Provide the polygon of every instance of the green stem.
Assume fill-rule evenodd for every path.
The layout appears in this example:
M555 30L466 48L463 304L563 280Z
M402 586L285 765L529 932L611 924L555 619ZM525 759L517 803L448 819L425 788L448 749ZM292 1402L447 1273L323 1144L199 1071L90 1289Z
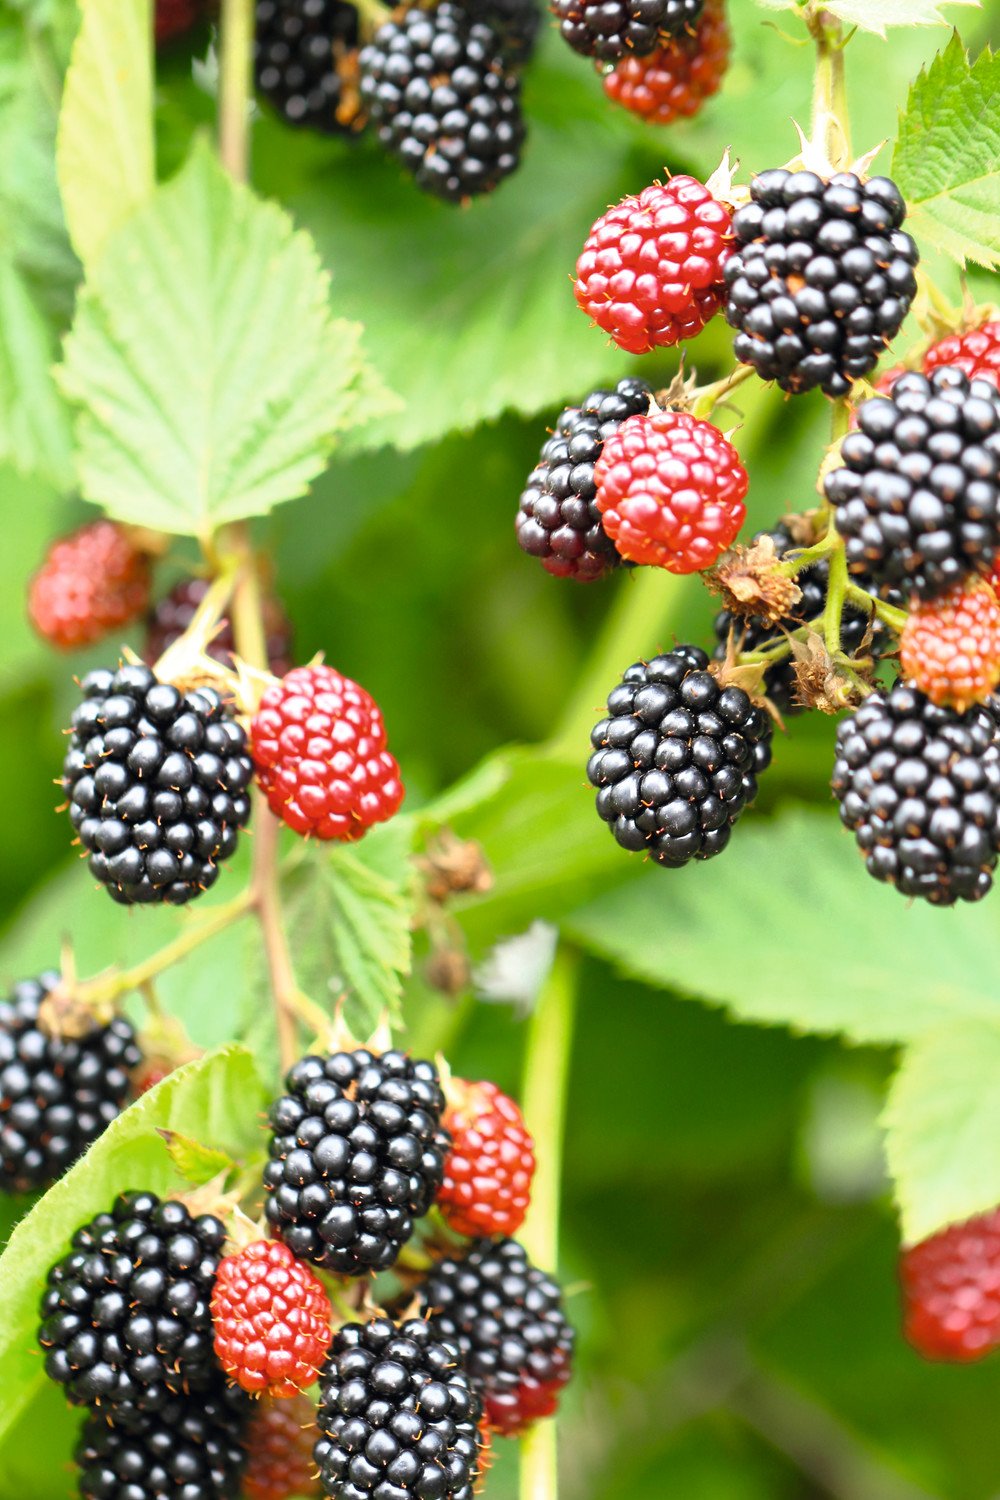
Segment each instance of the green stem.
M901 634L908 620L907 612L889 604L848 581L845 592L845 600L870 614L874 613L877 618L896 634Z
M522 1096L523 1113L534 1138L537 1160L531 1206L520 1237L531 1259L544 1269L555 1271L558 1261L559 1237L559 1208L566 1097L579 971L579 955L561 944L533 1015L527 1041ZM558 1500L558 1475L555 1421L537 1422L521 1441L520 1470L520 1500Z
M826 604L823 616L823 628L826 648L832 657L841 651L841 627L843 610L848 584L848 578L845 548L841 545L830 556Z
M776 564L774 571L780 576L794 578L800 572L825 557L838 546L838 539L835 531L829 529L821 540L810 547L798 550L788 559Z
M807 20L817 49L814 85L811 142L824 151L831 164L844 168L851 159L851 144L844 64L844 39L840 22L828 12L818 9Z
M219 154L223 165L233 178L240 182L246 182L248 175L249 153L249 120L252 80L252 58L254 31L254 0L222 0L219 78Z

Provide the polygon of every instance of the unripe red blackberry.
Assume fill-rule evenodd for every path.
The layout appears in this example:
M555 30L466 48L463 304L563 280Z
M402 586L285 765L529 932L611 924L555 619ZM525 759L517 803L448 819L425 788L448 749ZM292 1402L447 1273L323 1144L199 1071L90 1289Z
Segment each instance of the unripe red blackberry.
M124 665L115 672L97 669L82 679L83 701L75 711L61 780L69 801L69 817L89 858L89 870L121 904L160 902L182 905L210 887L218 876L218 863L232 856L251 809L248 791L254 769L246 752L246 736L215 690L204 686L184 693L162 681L145 665Z
M734 541L745 519L745 498L750 482L736 450L714 425L685 412L658 411L650 416L629 417L606 441L595 469L596 503L605 531L622 557L635 563L659 566L677 575L707 570Z
M647 412L653 394L645 381L630 377L619 381L614 391L599 390L591 393L580 407L565 408L545 445L521 495L516 521L517 542L523 551L538 558L552 576L591 582L621 564L621 559L605 530L596 504L595 465L606 441L628 417Z
M647 55L627 54L604 76L603 85L607 97L650 123L668 125L679 119L693 117L706 100L718 92L729 64L731 38L723 0L706 0L701 17L692 29L672 37Z
M322 1493L313 1454L318 1435L315 1425L315 1405L308 1397L300 1395L288 1400L264 1399L257 1403L246 1436L247 1464L243 1479L243 1488L248 1500L311 1500Z
M521 1226L529 1204L535 1161L533 1142L517 1104L490 1082L472 1082L452 1077L447 1086L448 1103L443 1122L452 1139L451 1148L445 1161L443 1181L436 1202L445 1220L455 1232L472 1237L515 1233Z
M415 1219L427 1213L440 1186L450 1138L440 1125L445 1103L435 1066L392 1049L378 1056L360 1047L354 1051L302 1058L286 1075L286 1093L272 1106L270 1160L264 1171L267 1217L275 1232L295 1255L341 1275L360 1275L389 1268L413 1232Z
M914 603L900 638L900 663L903 674L936 704L952 706L960 712L975 703L985 702L1000 684L1000 605L990 580L977 579L955 587L938 598Z
M146 642L143 654L148 665L154 666L159 658L188 628L210 585L206 578L193 577L179 581L169 594L158 601L147 620ZM284 676L293 666L294 632L281 603L271 594L265 593L262 600L262 621L266 642L269 670L276 677ZM227 618L207 648L207 654L227 667L231 667L236 653L236 643L231 623Z
M640 56L650 54L661 42L690 33L700 18L706 0L550 0L550 9L560 23L560 35L576 52L605 61L615 61L630 54Z
M519 78L508 61L502 35L492 24L474 19L459 5L445 0L429 10L415 8L384 24L360 54L360 94L383 145L396 156L422 189L453 202L492 191L517 168L525 132L521 109Z
M147 608L151 578L149 556L137 548L126 529L110 521L101 520L83 527L52 545L41 569L35 574L29 586L28 615L37 633L61 650L70 651L91 645L138 617Z
M278 1241L258 1240L225 1257L218 1266L211 1302L216 1356L229 1377L247 1392L289 1398L314 1383L330 1342L332 1311L326 1290L313 1272Z
M350 842L360 839L373 824L388 820L400 807L404 794L397 763L386 747L386 734L380 710L368 692L328 666L322 664L296 668L265 692L251 726L251 748L258 781L273 813L300 835Z
M930 375L937 369L946 366L958 368L970 379L986 379L1000 389L1000 320L993 320L965 332L950 334L932 346L926 353L923 363L923 373Z
M901 1252L900 1273L904 1299L904 1327L907 1340L927 1359L960 1362L976 1361L1000 1346L1000 1208L953 1225Z
M358 10L346 0L256 0L254 62L256 87L290 125L306 127L329 134L355 134L360 124L358 103L343 83L342 71L356 61L359 33Z
M121 1015L79 1037L50 1035L39 1026L40 1004L60 979L54 972L16 984L8 1000L0 1000L0 1192L26 1192L49 1185L77 1160L119 1114L130 1090L130 1072L143 1061L131 1024Z
M823 485L845 544L849 570L921 598L937 596L976 573L989 573L1000 546L1000 393L988 380L970 380L962 371L944 366L929 377L911 372L898 376L889 395L872 397L857 408L857 428L843 439L840 465L827 471Z
M846 395L854 381L870 372L902 325L916 291L917 248L902 228L906 207L896 185L884 176L863 181L850 171L834 174L827 183L814 172L778 169L761 172L751 182L751 201L732 217L737 244L724 269L728 293L726 317L738 333L733 345L737 358L788 392L799 393L818 387L833 398Z
M179 37L194 27L196 23L202 19L208 10L207 0L155 0L155 40L158 47Z
M241 1493L241 1477L247 1462L245 1437L252 1407L242 1392L214 1388L206 1393L170 1397L159 1409L147 1413L125 1429L107 1420L103 1410L87 1418L74 1456L79 1468L78 1483L81 1500L235 1500Z
M510 1239L475 1241L464 1255L439 1261L420 1289L421 1309L434 1336L459 1348L468 1375L482 1389L487 1418L493 1428L504 1434L516 1434L539 1418L554 1414L561 1390L571 1377L574 1333L563 1312L561 1291L557 1282L532 1265L521 1245Z
M873 693L839 726L832 784L844 825L854 833L869 873L909 896L918 896L940 906L981 899L990 889L1000 846L1000 737L993 705L972 707L963 713L934 704L916 688L901 682L890 691Z
M593 752L587 766L588 779L598 789L597 810L623 849L646 852L659 864L672 867L715 856L727 846L733 825L756 795L758 774L770 763L772 726L769 717L738 687L722 687L707 670L708 655L693 645L681 645L670 652L630 666L607 700L608 715L592 731Z
M714 198L708 188L690 176L678 175L661 184L654 184L605 212L593 225L577 263L574 291L579 307L626 352L639 355L695 337L719 310L725 297L723 273L732 242L732 209Z
M322 1435L314 1448L324 1490L331 1500L468 1500L472 1500L478 1472L480 1401L467 1374L460 1368L456 1347L437 1341L427 1322L415 1318L397 1326L384 1317L365 1324L349 1323L338 1330L321 1381L317 1425Z
M222 1373L214 1355L210 1298L225 1239L225 1227L212 1215L192 1216L185 1204L140 1191L119 1195L110 1212L101 1213L74 1233L70 1252L50 1269L41 1306L40 1344L46 1352L45 1369L49 1377L64 1387L70 1402L95 1406L118 1425L140 1423L148 1415L168 1409L171 1396L207 1391L221 1383Z

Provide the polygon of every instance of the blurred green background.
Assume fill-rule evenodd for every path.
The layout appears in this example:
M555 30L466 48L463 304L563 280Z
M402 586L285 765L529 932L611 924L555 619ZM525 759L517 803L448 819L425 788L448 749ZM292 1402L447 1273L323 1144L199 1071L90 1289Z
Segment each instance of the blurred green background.
M708 640L714 605L696 582L667 581L637 609L634 577L582 589L550 578L514 546L512 520L523 479L560 404L633 369L574 309L568 279L579 243L603 206L667 168L707 175L729 145L748 171L784 161L796 149L791 117L808 122L811 54L778 33L791 19L731 0L736 52L725 92L696 122L664 131L643 128L606 105L589 67L550 36L526 83L532 134L524 169L489 202L460 212L423 199L369 141L348 144L295 135L264 112L254 128L255 183L314 233L332 269L335 305L368 324L370 355L407 404L404 414L339 456L308 498L283 508L257 528L296 631L300 660L320 651L380 700L414 808L432 799L501 745L549 739L602 651L617 670L673 638ZM1000 1495L1000 1360L965 1369L927 1366L901 1342L895 1274L898 1237L883 1178L877 1120L892 1054L735 1024L676 995L622 979L600 960L586 959L572 1059L565 1166L563 1271L580 1335L578 1367L561 1428L565 1500L987 1500ZM0 598L0 766L5 787L0 974L6 983L30 963L55 962L66 929L113 963L146 913L115 910L80 871L66 878L68 836L54 784L76 674L108 652L61 660L32 638L23 619L24 584L50 537L87 519L88 509L35 476L3 470L5 586ZM752 475L751 524L809 504L828 427L824 402L742 391L729 420ZM847 62L856 149L890 136L909 81L948 36L941 27L854 39ZM517 1091L525 1026L508 1006L468 1002L455 1016L417 980L407 1001L415 1038L452 1031L451 1066ZM833 723L812 715L779 744L754 817L768 819L793 800L825 809ZM191 77L208 35L169 51L159 65L159 144L164 172L178 165L195 130L211 123L214 101ZM51 1500L26 1454L42 1433L28 1427L0 1462L0 1500ZM1000 9L990 0L982 12L960 11L962 35L972 48L1000 37ZM726 329L713 326L690 355L704 379L721 372L728 357ZM562 915L557 892L543 882L519 896L518 919ZM489 1480L495 1500L517 1493L513 1448ZM65 1442L66 1420L56 1399L45 1408L46 1440ZM779 952L796 910L776 904L771 938ZM212 1029L205 1006L186 1006L194 1034ZM667 355L642 371L657 383L677 367ZM160 574L163 588L183 571L183 547ZM714 944L705 944L703 993L711 996ZM720 898L716 944L725 946L730 910ZM597 884L610 860L628 861L601 842ZM858 910L872 897L858 866Z

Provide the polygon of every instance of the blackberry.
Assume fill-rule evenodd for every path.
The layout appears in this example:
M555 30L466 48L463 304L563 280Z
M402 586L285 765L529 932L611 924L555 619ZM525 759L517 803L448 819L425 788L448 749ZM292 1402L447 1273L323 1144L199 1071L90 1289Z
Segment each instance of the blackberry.
M435 1066L392 1049L379 1056L362 1049L300 1059L286 1077L287 1093L272 1105L270 1159L265 1169L266 1213L275 1233L295 1255L342 1275L358 1275L389 1268L413 1232L415 1219L427 1213L440 1186L451 1137L439 1126L445 1103Z
M464 1255L440 1261L420 1289L420 1306L434 1336L458 1347L471 1380L482 1388L488 1422L503 1433L515 1433L539 1417L553 1414L560 1390L570 1378L575 1333L563 1313L561 1291L556 1281L531 1264L524 1249L511 1238L475 1240Z
M363 1324L349 1323L339 1329L321 1378L317 1425L321 1435L313 1451L326 1495L351 1500L472 1500L478 1470L480 1401L466 1373L459 1368L456 1348L436 1341L427 1323L414 1318L397 1326L384 1317Z
M854 833L870 874L908 896L919 896L941 907L982 898L990 889L1000 841L1000 734L996 718L997 700L962 712L935 705L917 688L901 682L888 692L875 692L839 726L832 783L844 824Z
M629 417L648 413L652 395L650 387L640 378L621 379L613 391L595 390L580 407L568 408L561 413L552 436L546 441L519 501L516 523L517 544L528 554L539 558L547 571L557 577L572 577L584 582L599 578L622 562L604 528L596 503L594 468L607 438Z
M0 1001L0 1191L25 1192L50 1185L82 1155L120 1113L130 1087L130 1072L143 1060L132 1025L122 1016L79 1037L57 1037L41 1029L38 1017L42 1001L60 980L55 972L17 983L9 999Z
M342 71L348 71L359 42L359 20L357 8L345 0L256 0L254 66L256 87L291 125L307 127L330 134L353 134L361 123L353 91L344 87Z
M178 582L168 595L159 601L148 617L146 641L143 655L148 665L155 667L156 661L189 627L208 590L209 582L206 578L192 577ZM274 676L283 676L292 668L294 636L291 624L280 602L271 593L265 593L262 600L262 614L269 669ZM232 666L236 648L232 625L225 619L221 628L208 646L208 655L228 667Z
M101 1213L74 1233L70 1252L50 1269L41 1305L40 1345L46 1352L45 1373L64 1388L72 1403L97 1405L119 1426L140 1427L149 1414L170 1409L170 1396L206 1390L224 1378L214 1354L210 1305L213 1282L227 1236L222 1221L211 1215L192 1216L184 1204L145 1191L120 1194L110 1212Z
M700 19L706 0L551 0L551 12L560 21L560 35L576 52L612 63L628 55L641 56L651 54L660 44L689 33Z
M79 1470L79 1493L83 1500L211 1500L234 1500L241 1494L241 1476L248 1460L244 1442L253 1404L243 1393L219 1387L194 1399L172 1396L159 1410L147 1414L132 1427L123 1428L108 1422L102 1413L91 1414L85 1421L75 1455Z
M795 580L802 592L802 598L788 615L773 624L751 617L738 617L725 608L715 616L714 630L718 643L714 653L715 660L722 660L726 654L730 631L734 632L737 644L747 651L759 650L766 642L780 637L783 630L792 630L804 623L819 621L826 605L829 565L825 559L802 570ZM783 716L801 713L803 705L797 700L793 658L786 657L768 667L764 677L764 690ZM869 615L846 605L841 620L841 647L846 654L853 655L859 649L869 626ZM780 558L800 546L780 523L768 532L757 532L752 539L754 544L767 535L773 540L776 556ZM885 641L885 630L876 623L873 630L872 651ZM862 580L862 586L867 588L867 580Z
M529 61L535 50L541 23L541 11L537 0L462 0L462 7L473 21L484 22L493 27L501 39L506 57L512 66L521 67Z
M1000 544L1000 394L989 380L973 379L957 368L942 367L929 376L905 372L894 381L890 394L869 398L857 408L857 428L843 439L840 466L829 471L823 481L827 498L835 508L836 527L844 537L849 571L869 574L880 583L893 584L922 598L938 596L973 573L989 573Z
M733 216L736 245L723 270L728 290L726 318L738 332L733 346L737 358L788 392L799 393L818 387L833 398L845 395L855 380L870 373L905 319L916 290L917 248L901 227L906 207L895 184L882 176L863 182L853 173L837 173L827 182L814 173L778 168L756 175L751 184L751 201Z
M160 902L183 904L214 884L219 862L231 856L249 816L252 764L246 752L246 736L215 690L204 686L185 693L159 679L144 665L124 665L115 672L97 669L82 679L83 701L73 714L72 733L64 763L62 783L68 797L70 819L84 848L90 852L89 870L121 904Z
M430 10L411 9L398 20L386 22L360 54L360 92L383 145L411 172L420 188L453 202L491 191L518 167L524 134L519 79L506 60L503 38L494 24L472 18L460 5L447 0Z
M707 653L692 645L682 645L669 652L630 666L607 700L608 716L595 725L591 738L594 749L587 766L588 779L598 789L597 808L623 849L645 851L658 863L672 868L716 855L727 846L733 824L757 793L757 776L770 763L772 722L740 687L722 687L707 670Z

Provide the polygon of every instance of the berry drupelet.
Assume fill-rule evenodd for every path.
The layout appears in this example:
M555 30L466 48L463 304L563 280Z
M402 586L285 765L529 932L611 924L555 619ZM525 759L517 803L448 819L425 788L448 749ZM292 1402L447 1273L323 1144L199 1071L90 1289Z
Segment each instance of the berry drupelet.
M994 319L964 332L950 334L932 346L923 358L923 372L928 375L944 365L958 368L970 379L986 379L1000 389L1000 322Z
M825 494L835 509L836 527L844 539L849 570L923 598L939 595L976 572L989 573L1000 545L1000 393L988 380L970 380L961 370L944 367L929 376L905 372L894 381L890 394L872 397L857 408L857 428L843 439L840 464L825 475Z
M447 0L430 10L412 9L384 24L360 54L360 92L382 144L397 157L423 190L453 202L492 191L518 167L524 134L519 79L509 62L503 37L493 24L473 19L462 6Z
M487 1420L492 1427L504 1434L516 1434L536 1420L554 1414L560 1391L570 1378L575 1335L563 1312L561 1291L556 1281L531 1264L523 1248L512 1239L476 1240L464 1255L440 1261L420 1289L421 1309L435 1337L459 1348L468 1375L483 1391Z
M243 1479L243 1488L248 1500L304 1500L322 1493L313 1456L314 1447L318 1436L315 1425L315 1403L303 1394L290 1399L273 1400L265 1398L257 1404L246 1437L248 1457Z
M154 667L158 659L189 627L208 590L209 584L206 578L192 577L180 580L170 592L158 602L148 618L146 640L143 654L147 664ZM269 669L274 676L283 677L292 667L293 630L282 606L272 594L264 594L262 601L262 619L266 641ZM224 620L221 628L207 647L207 654L227 667L232 667L237 648L231 622Z
M603 87L607 97L649 123L668 125L679 119L693 117L706 100L718 92L729 63L731 38L723 0L706 0L702 14L693 29L671 37L645 56L628 53L604 76Z
M1000 1345L1000 1208L951 1226L903 1251L900 1260L900 1276L904 1299L904 1330L910 1344L928 1359L966 1363L982 1358Z
M415 1318L397 1326L384 1317L363 1324L349 1323L338 1329L321 1381L317 1425L321 1434L314 1451L325 1494L347 1500L472 1500L479 1467L481 1402L467 1374L460 1367L456 1346L438 1342L427 1322Z
M38 634L61 650L70 651L91 645L140 616L147 607L151 582L150 557L136 546L125 528L103 519L85 526L52 545L43 565L30 582L28 600L28 617Z
M215 882L219 862L231 856L251 810L248 790L254 769L246 752L246 735L214 689L201 687L185 692L158 680L150 667L126 664L115 671L95 670L82 679L83 701L74 713L62 781L69 800L69 817L84 848L90 853L89 869L119 903L187 903Z
M630 417L647 413L652 396L651 388L641 379L627 378L619 381L614 391L601 390L591 393L580 407L564 409L550 438L546 441L520 499L516 522L517 541L523 552L538 558L550 575L588 581L599 578L620 564L620 557L604 529L596 503L595 467L607 439Z
M772 724L767 714L739 687L722 687L707 670L708 655L693 645L681 645L670 652L631 666L608 698L607 715L592 730L593 752L587 764L588 779L598 789L597 810L623 849L645 851L660 865L675 867L719 854L727 845L733 824L756 795L758 775L770 762Z
M762 172L751 182L751 201L732 217L736 245L724 268L728 294L725 316L738 333L733 346L737 358L786 391L797 394L818 387L832 397L844 397L855 380L870 373L904 321L916 291L917 248L902 228L906 208L896 185L882 176L862 182L854 173L836 173L827 183L814 172L777 169Z
M646 56L664 41L690 33L696 25L704 8L705 0L551 0L551 11L559 22L560 35L576 52L611 63L629 55Z
M345 89L340 68L356 55L359 37L359 11L346 0L257 0L255 15L254 67L256 87L290 124L333 134L349 134L361 125L357 103L350 90Z
M894 886L905 896L920 896L937 906L981 899L991 888L1000 835L1000 735L993 705L972 707L963 713L934 704L914 686L899 682L890 692L875 692L839 726L832 782L843 822L854 834L870 875Z
M472 1237L515 1233L521 1226L529 1204L535 1161L533 1142L517 1104L490 1082L472 1082L452 1077L447 1087L448 1106L443 1120L453 1142L445 1162L443 1181L436 1202L447 1223L455 1232Z
M74 1233L71 1251L51 1268L42 1302L39 1341L46 1354L45 1373L64 1388L72 1403L96 1406L118 1425L133 1425L169 1405L169 1398L220 1386L223 1374L214 1356L210 1298L225 1239L224 1224L212 1215L192 1216L185 1205L144 1191L120 1194L110 1213L102 1213Z
M331 1307L325 1288L309 1267L295 1258L284 1243L261 1239L223 1258L217 1271L211 1303L216 1356L230 1378L248 1392L290 1398L314 1382L330 1341Z
M130 1089L130 1072L143 1061L131 1024L120 1016L77 1037L51 1035L39 1025L39 1009L45 997L60 980L56 973L49 973L18 983L7 1000L0 1000L0 1191L21 1192L48 1186L76 1161L120 1113Z
M192 1399L176 1395L126 1428L110 1423L101 1412L87 1418L74 1456L79 1467L78 1483L81 1500L237 1500L247 1459L245 1440L252 1405L242 1393L215 1388Z
M272 1106L270 1160L264 1171L267 1216L274 1230L295 1255L341 1275L360 1275L389 1268L413 1232L415 1219L427 1213L440 1185L450 1139L440 1124L445 1102L434 1065L392 1050L377 1056L361 1047L353 1051L302 1058L286 1076L286 1093Z
M900 638L900 662L902 673L936 704L949 705L961 711L975 703L985 702L1000 684L1000 604L990 580L979 578L958 586L938 598L913 603Z
M732 211L695 178L679 174L622 200L594 222L576 266L574 292L578 305L620 348L634 355L695 337L719 310L725 297L724 270L732 243Z

